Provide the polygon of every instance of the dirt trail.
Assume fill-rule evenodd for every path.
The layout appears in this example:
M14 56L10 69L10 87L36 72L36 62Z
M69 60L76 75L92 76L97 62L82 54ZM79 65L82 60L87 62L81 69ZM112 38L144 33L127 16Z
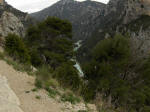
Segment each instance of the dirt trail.
M29 92L28 94L28 91L31 91L34 87L34 77L30 76L25 73L19 72L13 69L13 67L9 65L4 61L0 60L0 75L6 77L6 78L8 81L9 85L19 99L20 101L20 108L25 112L61 112L61 105L58 103L53 99L49 98L47 94L46 94L44 90L41 90L37 92ZM3 111L6 112L23 112L21 111L15 111L9 110L11 111ZM41 99L37 99L34 97L39 96L41 97ZM13 106L12 104L9 106ZM0 101L2 101L1 98ZM1 102L0 105L2 105Z
M20 109L19 105L20 107L20 102L18 98L11 88L10 88L6 78L5 76L0 76L0 112L11 112L9 111L14 112L24 112Z

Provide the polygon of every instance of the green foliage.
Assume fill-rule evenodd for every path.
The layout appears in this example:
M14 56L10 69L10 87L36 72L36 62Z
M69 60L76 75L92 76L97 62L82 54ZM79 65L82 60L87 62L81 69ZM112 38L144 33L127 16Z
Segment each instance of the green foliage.
M30 49L31 53L31 61L34 66L38 66L44 63L48 64L54 68L54 69L59 66L60 66L61 63L63 63L72 57L74 53L73 52L73 43L70 39L72 36L72 28L71 24L67 21L56 18L51 18L49 17L44 21L40 23L35 26L31 26L27 31L26 38L26 42Z
M142 59L134 61L135 56L132 55L130 48L130 42L128 37L120 35L116 35L114 38L110 38L103 40L99 43L98 43L93 51L93 56L92 61L84 65L85 79L89 82L83 86L83 95L85 99L89 101L89 100L94 99L97 93L101 93L106 101L111 101L111 103L117 107L124 107L128 111L134 111L138 112L140 111L144 112L148 110L150 108L146 108L150 105L150 99L149 101L150 93L150 62L150 58L146 59Z
M45 86L47 87L58 88L59 86L59 84L57 80L53 78L50 78L49 80L45 82Z
M63 54L59 54L54 52L46 51L42 54L44 54L47 61L45 62L50 65L54 68L58 67L59 65L60 67L60 64L66 61L66 60Z
M4 53L0 52L0 59L4 59L5 56Z
M129 61L130 57L130 51L128 39L123 37L122 35L117 35L113 38L109 38L104 40L99 43L98 43L93 52L93 62L92 60L89 64L85 65L84 70L86 74L85 73L85 78L90 81L90 90L94 90L92 88L94 88L96 90L92 92L89 92L90 96L94 97L95 91L104 91L108 93L109 95L110 93L115 97L121 97L118 99L122 100L123 99L127 99L125 98L129 95L124 93L128 93L128 84L122 79L121 79L120 75L123 74L124 70L126 67ZM119 87L115 86L118 85L119 85ZM115 79L115 83L114 81Z
M93 52L93 56L96 61L104 62L108 62L108 61L115 65L116 66L118 66L120 68L122 66L124 67L125 66L127 61L128 61L130 54L129 44L129 40L126 38L125 38L121 35L117 35L113 38L106 39L99 43L98 43Z
M65 20L62 20L58 18L52 17L47 18L44 22L43 22L39 24L39 28L40 27L46 31L51 31L51 34L60 35L64 35L70 38L72 37L72 27L71 23ZM44 26L49 26L47 27Z
M31 57L31 64L36 67L40 66L44 64L43 60L41 58L43 57L40 56L38 51L34 49L29 52L29 53Z
M40 67L36 73L36 79L35 83L36 87L40 88L44 87L44 89L47 85L47 83L51 78L52 76L51 72L52 74L51 68L49 68L49 67L45 65L45 66Z
M40 89L40 88L44 87L42 85L42 82L40 80L36 79L35 84L36 87Z
M3 58L7 63L8 64L12 66L13 66L14 69L18 71L25 72L26 72L30 75L32 75L32 71L31 66L30 64L24 64L18 63L18 62L13 60L13 59L6 57L8 58ZM4 56L5 56L5 55L4 54Z
M26 47L25 44L24 44L22 39L20 38L22 37L18 37L18 36L14 34L10 34L6 37L5 46L5 51L16 60L18 60L22 63L29 63L30 61L30 56Z
M73 104L79 103L80 101L80 99L72 94L73 93L69 93L67 94L63 94L61 97L61 101L65 102L69 102Z
M30 26L27 31L25 41L29 48L31 57L31 63L35 66L40 68L37 73L37 78L36 85L39 87L46 87L52 86L56 87L58 84L55 82L51 80L53 79L52 72L54 72L49 69L50 68L57 71L53 74L56 74L55 78L57 78L60 83L64 86L69 88L72 84L71 88L76 89L79 87L79 78L76 70L71 63L70 60L74 55L73 46L73 42L71 41L72 33L72 26L70 22L56 18L52 17L48 17L45 21L41 22L34 26ZM46 67L39 67L43 65L46 65Z
M59 67L56 69L56 77L58 80L61 86L62 85L64 87L70 87L70 88L75 90L79 89L79 87L81 83L81 81L76 69L70 64L69 63L65 63L63 64Z
M72 36L72 26L70 22L56 18L51 17L53 18L47 18L45 21L41 22L34 26L30 26L27 30L26 35L23 42L22 38L21 38L14 34L10 34L6 37L5 48L8 54L14 58L14 60L17 60L22 63L30 63L34 66L38 68L36 74L35 86L39 89L39 88L43 88L47 90L49 96L54 97L59 94L58 91L55 90L60 83L63 87L67 87L70 88L74 90L78 90L80 86L81 82L80 78L77 71L74 67L74 62L70 61L73 57L74 56L73 45L73 41L71 40ZM68 100L73 103L80 101L73 95L68 94L70 95L69 96L65 96L61 99ZM17 63L12 63L16 65L13 66L17 66ZM36 92L36 89L31 90ZM41 99L37 96L36 97L37 99Z
M39 91L38 90L37 88L34 88L30 91L35 92Z
M45 89L47 90L49 96L53 98L57 97L56 96L56 95L60 95L60 93L56 90L49 87Z
M37 95L36 96L35 98L39 100L41 99L41 96Z
M36 73L37 77L37 78L45 80L48 80L51 76L51 69L45 65L45 66L40 67Z

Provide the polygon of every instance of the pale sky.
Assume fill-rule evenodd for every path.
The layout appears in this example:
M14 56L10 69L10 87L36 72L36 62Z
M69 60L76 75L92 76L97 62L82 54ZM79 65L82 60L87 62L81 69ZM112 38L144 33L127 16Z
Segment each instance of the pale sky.
M14 7L24 12L28 12L29 13L39 11L47 7L48 7L53 4L57 2L58 1L60 0L6 0L7 2L8 3ZM103 3L107 3L109 0L94 0L96 1L103 2ZM77 0L80 1L85 1L83 0Z

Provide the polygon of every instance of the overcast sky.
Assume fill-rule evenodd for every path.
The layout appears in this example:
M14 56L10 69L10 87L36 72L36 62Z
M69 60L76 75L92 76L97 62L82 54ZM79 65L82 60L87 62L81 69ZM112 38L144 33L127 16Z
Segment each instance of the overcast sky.
M29 13L38 11L47 7L57 2L58 1L60 0L6 0L7 2L8 3L12 5L14 7L24 12L28 12ZM110 0L94 0L97 1L102 2L105 3L106 3ZM83 0L77 0L80 1L85 1Z

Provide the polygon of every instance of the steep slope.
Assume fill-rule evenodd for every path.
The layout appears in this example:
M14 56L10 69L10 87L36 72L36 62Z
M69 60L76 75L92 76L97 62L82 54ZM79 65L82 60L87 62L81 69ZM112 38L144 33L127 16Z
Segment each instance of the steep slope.
M7 80L5 76L0 76L0 106L1 104L0 109L1 112L6 112L7 110L7 112L11 110L11 112L24 112L20 109L19 105L20 107L20 102L18 98L11 88L10 87Z
M100 16L96 18L95 19L95 20L90 23L89 26L94 26L91 34L84 42L79 54L82 54L83 58L84 59L88 54L93 47L101 40L105 38L112 37L115 33L119 32L122 33L122 29L127 30L123 33L128 32L130 35L131 31L133 35L134 32L127 28L125 26L132 23L138 19L143 15L145 15L149 16L150 12L149 6L150 8L150 2L147 0L110 0L105 10L104 16ZM148 29L142 29L142 21L141 23L137 25L141 28L141 31L146 32L147 32ZM88 27L86 28L90 28L92 27ZM138 34L142 32L138 32ZM132 26L135 27L137 26ZM85 29L88 30L90 29Z
M17 71L17 70L13 68L15 67L10 65L13 63L15 63L9 56L9 59L6 55L3 60L3 58L1 59L0 57L0 104L1 104L0 108L0 112L47 112L75 112L92 110L89 112L98 112L95 105L93 104L85 104L85 102L83 100L77 103L72 103L68 101L70 100L64 101L62 99L63 95L68 91L69 93L69 90L65 90L61 88L54 88L49 92L44 89L37 89L35 86L35 81L36 77L30 75L25 72ZM57 95L56 95L56 91L60 93ZM1 54L0 54L2 57L2 51L0 51ZM36 71L35 69L34 73ZM71 101L73 100L72 98Z
M31 16L39 20L42 20L49 16L53 16L58 17L62 19L66 19L72 22L73 25L74 37L75 40L83 40L88 36L88 32L90 32L90 30L85 32L83 32L87 25L88 24L92 21L94 20L94 18L100 15L103 15L106 5L102 3L97 2L88 0L83 2L80 2L72 0L62 0L51 6L49 7L39 12L38 12L31 14Z
M97 36L97 37L101 35L101 32L113 33L114 31L118 30L118 28L122 25L127 24L133 20L134 20L140 17L140 15L148 15L150 10L149 10L148 6L150 6L146 1L148 0L145 0L114 0L110 0L105 10L104 16L100 16L96 18L95 19L95 20L91 22L90 26L95 26L93 32L91 39L92 38L95 36Z
M19 72L13 69L13 67L9 65L5 62L1 60L0 61L0 74L8 79L8 82L10 86L17 96L19 98L20 102L20 108L25 112L61 112L61 105L54 100L50 98L49 97L46 93L45 91L41 90L37 92L26 93L26 91L29 91L36 87L34 87L34 82L35 78L31 76L27 75L29 74ZM12 110L8 110L8 112L22 112L15 109L18 109L14 107L14 111ZM12 108L13 110L13 104L9 104L11 105L4 106L7 107L8 109ZM38 97L40 94L41 98L40 100L39 100L35 98L38 94ZM8 93L11 97L12 94L6 92L5 94L7 95ZM13 101L11 98L10 101ZM1 97L2 97L1 93L0 96ZM1 88L0 91L2 90ZM0 109L1 111L1 107ZM1 112L3 112L2 110ZM6 112L5 110L4 112Z

